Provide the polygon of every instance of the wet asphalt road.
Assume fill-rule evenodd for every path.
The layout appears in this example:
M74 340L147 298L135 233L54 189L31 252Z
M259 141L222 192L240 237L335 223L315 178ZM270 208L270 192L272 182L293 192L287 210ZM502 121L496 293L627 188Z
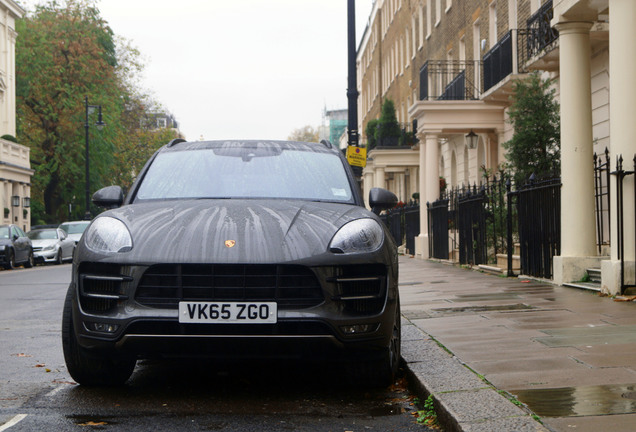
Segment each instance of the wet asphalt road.
M75 430L138 431L335 431L429 431L415 421L413 399L406 389L406 383L386 390L371 390L351 387L335 367L290 362L282 363L240 363L226 364L204 360L139 362L131 380L122 388L88 388L76 385L66 371L61 348L60 330L62 305L70 276L71 265L65 264L0 272L0 431L71 431Z

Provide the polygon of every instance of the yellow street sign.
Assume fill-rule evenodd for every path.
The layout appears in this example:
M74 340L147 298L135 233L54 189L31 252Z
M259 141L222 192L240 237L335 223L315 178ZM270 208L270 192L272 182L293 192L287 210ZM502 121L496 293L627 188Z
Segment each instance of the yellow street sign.
M353 166L366 167L366 154L367 152L365 147L348 146L346 153L348 163Z

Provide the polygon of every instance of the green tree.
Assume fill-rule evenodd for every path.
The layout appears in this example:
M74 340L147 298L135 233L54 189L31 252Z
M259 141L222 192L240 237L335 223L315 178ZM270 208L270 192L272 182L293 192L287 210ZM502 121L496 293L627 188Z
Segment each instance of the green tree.
M319 142L319 136L318 131L309 125L304 126L304 127L296 129L288 136L288 140L292 141L309 142Z
M17 137L19 142L30 147L32 164L35 171L32 181L32 219L46 222L58 222L68 217L68 204L73 203L74 218L84 213L85 121L84 97L88 97L90 105L101 105L106 127L100 132L93 126L98 117L94 113L89 117L90 173L91 192L103 186L121 181L123 186L128 186L140 168L138 163L126 166L125 160L134 150L138 159L146 159L159 145L159 140L174 132L140 130L140 119L148 108L156 105L140 90L138 77L142 67L139 52L122 39L117 39L107 24L101 17L94 0L68 0L61 2L53 0L46 4L37 6L15 25L19 35L16 46L16 87Z
M533 73L526 79L516 81L513 85L512 105L509 110L509 118L514 128L514 134L511 140L504 143L507 161L506 167L512 171L518 184L526 182L533 173L538 177L558 173L560 157L560 127L559 106L555 98L551 80L542 80L538 73Z
M376 138L379 119L372 119L367 122L367 124L365 129L365 133L367 137L367 148L370 150L377 146L377 140Z
M402 133L398 122L396 116L394 102L390 99L385 99L382 105L382 110L381 115L378 121L378 125L376 134L376 138L378 145L397 145L397 141Z

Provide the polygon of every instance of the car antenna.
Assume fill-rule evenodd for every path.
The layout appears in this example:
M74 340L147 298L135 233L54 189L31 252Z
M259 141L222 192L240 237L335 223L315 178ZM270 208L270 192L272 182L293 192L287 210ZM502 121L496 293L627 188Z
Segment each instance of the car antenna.
M326 139L324 139L320 141L320 144L322 144L326 146L328 148L332 148L332 145L330 141Z
M172 147L177 144L184 142L188 142L184 139L180 138L175 138L169 142L167 146L168 148Z

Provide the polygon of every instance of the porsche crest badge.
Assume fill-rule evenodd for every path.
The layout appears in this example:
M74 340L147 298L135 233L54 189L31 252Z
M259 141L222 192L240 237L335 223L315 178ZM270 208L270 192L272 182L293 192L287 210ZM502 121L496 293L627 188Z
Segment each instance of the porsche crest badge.
M227 248L232 248L234 245L235 247L236 241L234 240L226 240L225 243L224 243Z

